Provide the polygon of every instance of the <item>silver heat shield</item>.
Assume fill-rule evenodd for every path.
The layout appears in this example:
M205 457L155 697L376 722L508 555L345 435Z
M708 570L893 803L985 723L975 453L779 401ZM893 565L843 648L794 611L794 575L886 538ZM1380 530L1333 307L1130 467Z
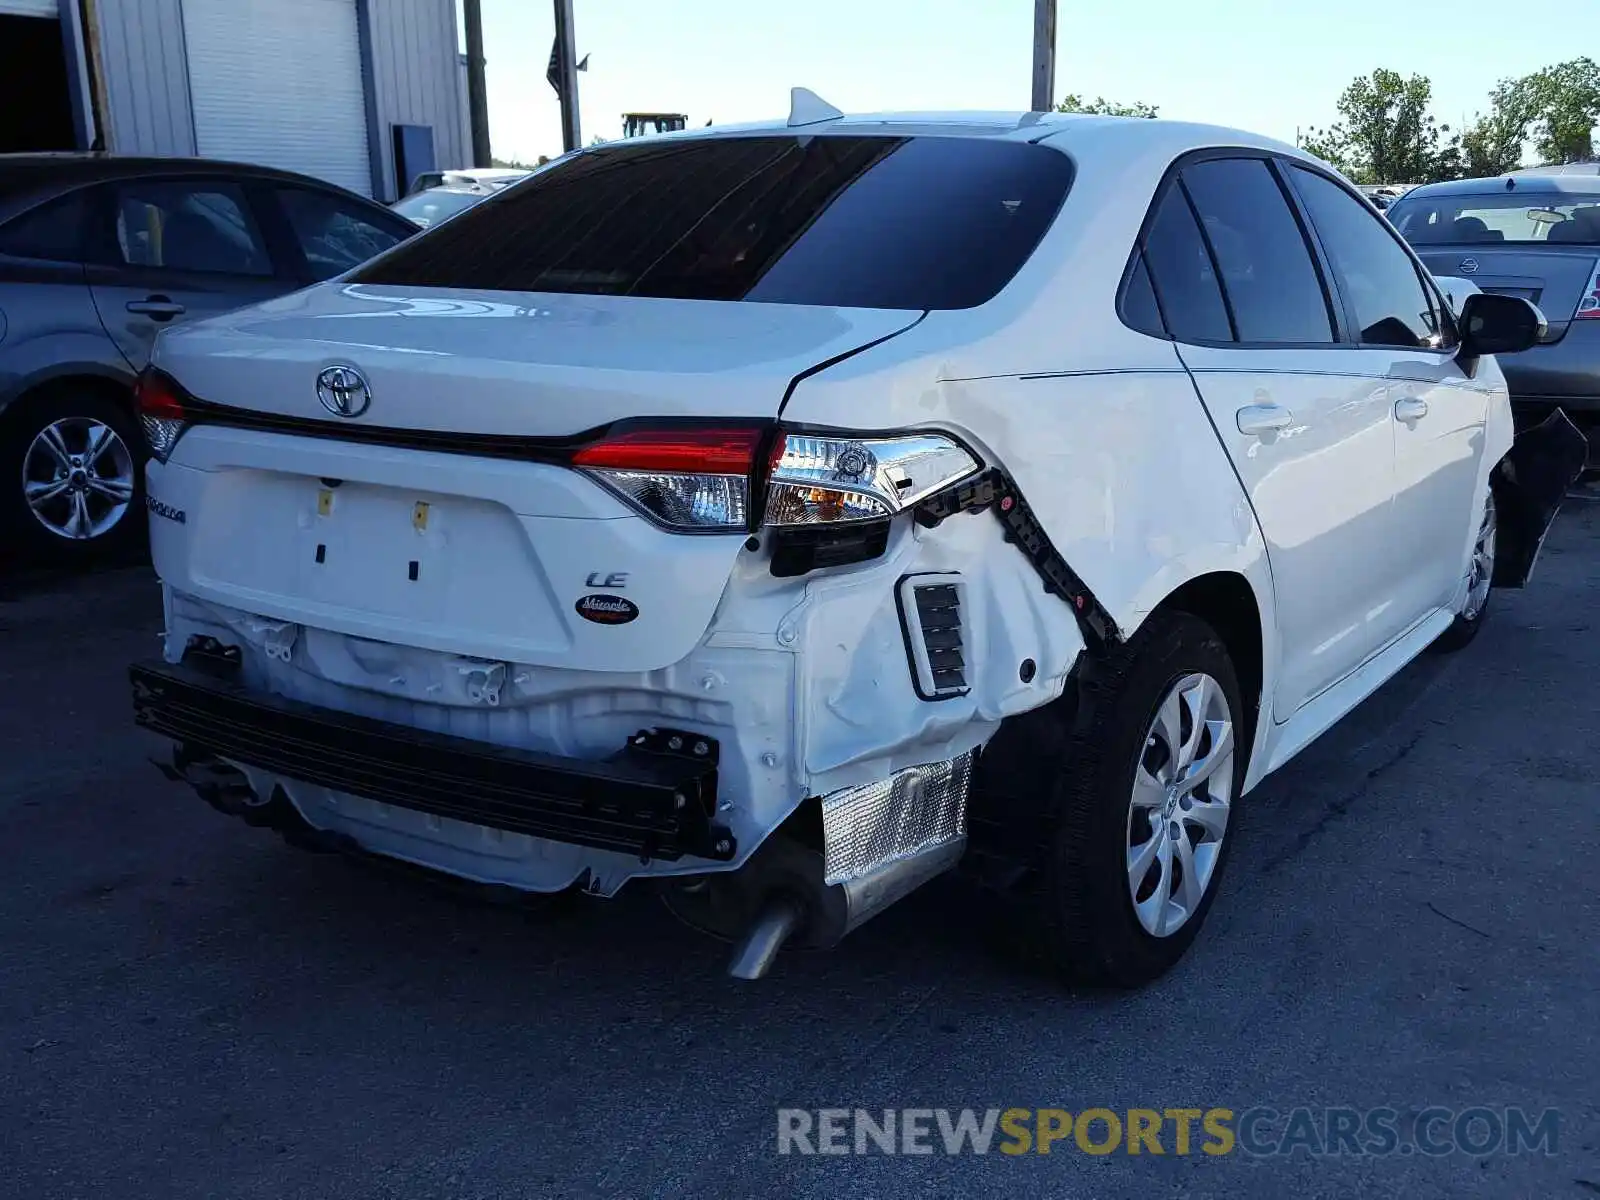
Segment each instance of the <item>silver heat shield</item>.
M825 883L832 885L856 879L884 866L964 837L966 808L976 752L969 752L950 760L906 768L884 780L839 790L821 799L826 852Z

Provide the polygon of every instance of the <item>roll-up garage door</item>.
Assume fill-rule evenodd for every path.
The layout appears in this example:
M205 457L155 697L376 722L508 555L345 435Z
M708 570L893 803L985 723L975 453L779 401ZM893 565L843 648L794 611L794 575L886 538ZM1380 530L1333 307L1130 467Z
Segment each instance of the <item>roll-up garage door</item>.
M263 164L304 173L370 196L372 186L355 0L183 0L182 8L197 148L200 156Z

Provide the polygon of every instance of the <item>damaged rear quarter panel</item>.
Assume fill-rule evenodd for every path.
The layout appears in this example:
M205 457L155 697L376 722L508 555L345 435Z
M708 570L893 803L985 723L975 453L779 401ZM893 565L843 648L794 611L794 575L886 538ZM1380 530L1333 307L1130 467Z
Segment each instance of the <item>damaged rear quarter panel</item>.
M800 384L785 414L786 420L849 429L855 413L892 411L898 428L940 428L954 433L1011 476L1059 552L1111 616L1123 638L1131 638L1153 610L1183 584L1202 575L1223 571L1243 576L1256 596L1263 629L1263 693L1271 696L1278 653L1270 569L1257 523L1202 404L1170 343L1144 337L1117 324L1103 333L1120 346L1109 352L1103 341L1093 358L1138 364L1138 368L1022 375L988 374L952 377L954 364L915 358L918 334L943 314L936 314L916 331ZM979 522L999 527L992 515L958 516L945 523ZM1257 731L1258 743L1271 731L1268 721ZM1048 662L1041 670L1056 673L1064 664ZM1014 546L1006 549L1017 561L1026 561ZM1260 777L1253 765L1248 786Z
M1072 615L1060 601L1044 593L1029 563L1003 540L1001 526L989 515L956 517L931 530L898 520L884 556L856 566L816 572L802 579L774 579L760 556L740 560L706 640L706 649L777 648L795 655L794 742L798 752L799 794L816 795L882 779L902 768L953 757L987 741L1004 717L1033 708L1059 695L1083 644ZM967 693L930 702L916 696L896 594L898 581L910 575L959 573L964 591L961 619L968 687ZM1037 665L1025 678L1020 666L1027 658Z

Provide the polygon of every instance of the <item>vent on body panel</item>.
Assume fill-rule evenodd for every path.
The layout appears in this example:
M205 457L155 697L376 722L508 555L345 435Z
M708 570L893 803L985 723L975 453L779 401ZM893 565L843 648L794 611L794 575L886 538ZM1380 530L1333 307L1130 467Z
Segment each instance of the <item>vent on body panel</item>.
M967 661L962 616L965 587L958 574L926 574L905 577L900 581L897 598L913 683L918 696L927 702L965 695L969 691L966 677Z

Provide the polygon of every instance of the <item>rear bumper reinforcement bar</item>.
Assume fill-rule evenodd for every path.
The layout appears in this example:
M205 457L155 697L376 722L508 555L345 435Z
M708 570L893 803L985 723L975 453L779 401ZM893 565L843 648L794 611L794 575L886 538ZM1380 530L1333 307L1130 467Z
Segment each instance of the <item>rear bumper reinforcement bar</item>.
M601 761L570 759L408 727L245 689L236 681L237 666L191 655L183 663L147 662L130 667L136 724L176 740L189 754L210 754L286 777L411 810L560 842L674 861L685 854L726 861L737 853L733 835L712 821L717 808L717 743L700 735L665 729L641 731L613 756Z

